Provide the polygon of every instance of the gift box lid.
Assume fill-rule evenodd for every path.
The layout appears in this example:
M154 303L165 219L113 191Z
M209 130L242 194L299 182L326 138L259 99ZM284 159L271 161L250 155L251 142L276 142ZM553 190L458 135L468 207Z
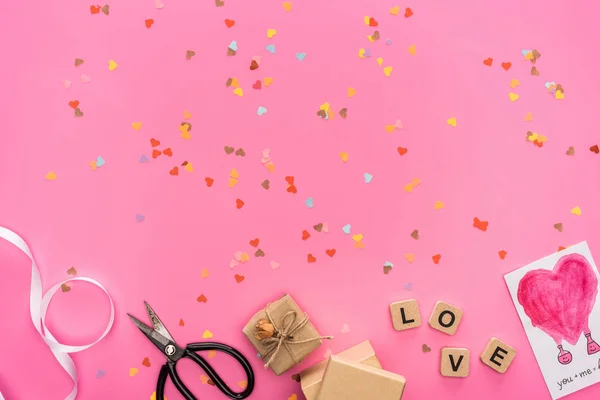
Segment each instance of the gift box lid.
M401 400L406 383L404 376L366 365L345 360L337 356L332 356L327 365L323 378L317 399L320 400L365 400L369 399L386 400Z
M327 366L328 360L324 360L300 372L301 386L303 392L307 400L316 400L320 385ZM369 340L367 340L337 354L337 356L346 360L364 364L381 369L381 365Z

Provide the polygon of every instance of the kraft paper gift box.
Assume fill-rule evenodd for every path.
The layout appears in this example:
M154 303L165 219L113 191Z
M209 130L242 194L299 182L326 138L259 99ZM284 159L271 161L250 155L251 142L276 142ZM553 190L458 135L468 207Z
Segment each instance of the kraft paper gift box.
M370 366L346 360L336 356L332 356L329 360L322 381L317 400L401 400L406 383L405 378L400 375Z
M301 386L303 392L307 400L316 400L327 365L328 360L324 360L300 372ZM382 367L370 342L367 340L347 350L340 352L337 356L342 359L367 365L376 368L381 369Z
M265 363L265 368L269 367L279 376L300 362L313 351L321 345L323 339L334 339L328 336L321 336L308 317L288 293L256 313L243 328L244 333L259 353Z

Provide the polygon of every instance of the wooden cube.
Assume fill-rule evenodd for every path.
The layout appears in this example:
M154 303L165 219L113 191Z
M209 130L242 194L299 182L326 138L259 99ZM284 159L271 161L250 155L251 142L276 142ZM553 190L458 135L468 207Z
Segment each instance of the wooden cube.
M429 325L433 328L449 335L453 335L455 334L463 316L462 310L454 306L439 300L436 304L429 320Z
M401 301L390 304L390 311L394 329L400 331L418 327L421 325L421 318L417 301L413 299Z
M442 376L449 377L466 377L469 375L470 351L465 348L451 348L447 347L441 349L441 362L440 369Z
M483 351L480 357L482 362L500 373L505 373L516 356L516 350L496 337L492 337Z

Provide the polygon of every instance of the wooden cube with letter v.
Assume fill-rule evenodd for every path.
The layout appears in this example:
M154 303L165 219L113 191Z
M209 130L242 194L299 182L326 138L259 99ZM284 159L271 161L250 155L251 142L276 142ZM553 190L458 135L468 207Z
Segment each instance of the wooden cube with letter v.
M469 375L470 351L465 348L452 348L446 347L441 349L441 362L440 369L442 376L449 377L466 377Z

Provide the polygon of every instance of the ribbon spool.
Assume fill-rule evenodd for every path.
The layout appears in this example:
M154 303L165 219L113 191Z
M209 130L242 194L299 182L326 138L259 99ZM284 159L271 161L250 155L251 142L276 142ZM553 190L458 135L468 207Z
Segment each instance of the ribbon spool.
M16 233L6 228L0 226L0 238L4 239L16 247L31 259L32 267L30 298L30 313L33 324L37 331L45 342L50 348L53 354L61 366L70 376L74 383L74 387L64 400L74 400L77 395L77 373L76 368L71 358L68 354L82 351L91 347L103 339L111 329L114 321L114 307L112 299L106 289L97 281L93 279L85 277L74 277L61 282L55 285L42 295L42 285L40 272L31 251L25 241ZM78 346L73 346L60 343L56 340L49 330L45 323L47 309L54 295L61 287L64 284L73 281L83 281L88 282L98 287L105 293L109 300L110 304L110 317L106 328L100 337L92 343ZM1 391L0 393L0 400L4 400Z

